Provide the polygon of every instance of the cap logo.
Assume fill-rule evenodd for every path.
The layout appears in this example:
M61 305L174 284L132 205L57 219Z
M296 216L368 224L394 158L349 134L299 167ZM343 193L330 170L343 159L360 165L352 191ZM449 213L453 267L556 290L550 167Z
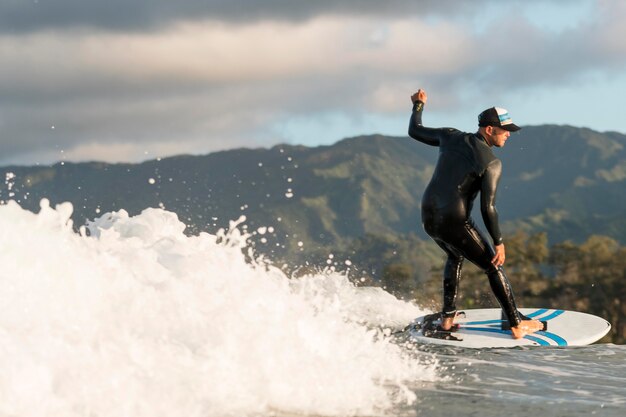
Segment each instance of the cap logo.
M509 112L505 109L496 107L495 109L498 115L499 120L501 126L507 125L513 123L511 118L508 113Z

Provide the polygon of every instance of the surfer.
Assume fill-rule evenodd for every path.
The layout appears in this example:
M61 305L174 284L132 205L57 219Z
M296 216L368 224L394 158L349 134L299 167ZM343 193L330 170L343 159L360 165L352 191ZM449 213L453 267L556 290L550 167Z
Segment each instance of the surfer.
M439 147L439 158L431 180L423 195L422 204L422 220L425 231L443 250L447 256L443 277L443 303L441 328L448 331L452 328L456 311L456 302L463 261L467 259L478 266L486 273L492 290L510 324L513 337L517 339L542 329L543 325L540 321L527 319L518 312L511 286L502 267L505 261L505 248L500 231L495 203L496 193L503 163L492 153L492 147L503 147L511 132L521 130L512 121L506 110L493 106L478 115L479 127L477 133L465 133L453 128L430 128L422 126L422 113L427 100L427 93L421 89L411 96L413 109L408 132L411 137L425 144ZM493 247L475 225L471 217L472 205L479 192L482 218L493 243Z

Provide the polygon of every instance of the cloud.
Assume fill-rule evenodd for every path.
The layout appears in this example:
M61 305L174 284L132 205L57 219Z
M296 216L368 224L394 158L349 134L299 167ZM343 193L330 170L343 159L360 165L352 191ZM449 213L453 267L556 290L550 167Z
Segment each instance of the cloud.
M11 158L23 153L44 155L47 149L65 149L64 157L85 154L71 151L76 146L86 149L82 144L97 141L119 143L128 140L151 149L171 149L170 144L178 144L181 152L206 152L232 146L236 137L255 137L274 121L291 113L360 106L373 99L372 108L395 107L389 103L377 103L382 75L402 78L420 71L422 75L448 73L450 68L460 68L466 57L463 39L451 24L432 27L418 21L389 21L381 31L379 22L368 19L342 19L330 17L312 20L302 24L259 22L244 26L212 21L179 24L161 32L137 33L56 31L0 36L0 52L7 60L0 73L4 81L0 97L0 109L5 116L4 130L21 138L5 148L4 157ZM142 156L125 153L120 158L133 160ZM410 42L418 32L424 32L419 42ZM202 138L205 145L196 147Z
M410 14L423 16L442 14L446 16L479 12L482 4L494 2L498 0L484 0L469 2L461 2L454 0L357 0L262 0L175 0L106 0L62 0L48 1L44 0L24 1L13 0L0 2L0 31L20 33L45 30L54 30L81 27L97 28L108 31L153 31L181 21L219 20L230 23L243 24L259 21L300 22L324 16L373 17L385 18L406 16Z
M486 34L478 38L478 44L487 46L476 50L483 63L482 74L477 73L472 76L486 88L515 88L519 89L574 85L584 82L592 74L610 75L624 70L626 63L626 45L623 41L626 37L626 29L623 24L626 14L626 4L619 2L609 2L600 0L593 15L573 27L555 33L535 26L529 19L517 19L506 24L506 36L496 37Z
M302 24L259 22L244 26L234 26L211 20L192 24L181 24L164 31L153 33L113 33L39 32L29 35L0 37L0 52L9 59L0 71L3 77L24 81L35 90L65 89L70 80L72 85L90 83L97 79L110 78L126 84L140 85L161 82L180 85L190 82L224 83L282 78L295 78L312 74L331 75L351 69L384 69L391 72L406 72L409 67L428 73L451 73L468 58L468 43L462 31L450 24L429 25L417 20L404 20L386 21L363 19L320 18Z
M92 159L135 161L173 153L202 153L234 147L267 145L290 139L278 137L272 127L286 120L336 112L359 114L396 114L406 111L411 90L423 86L439 92L431 107L451 111L467 103L467 95L496 97L507 92L575 83L591 72L624 71L623 19L626 15L626 6L600 0L596 16L559 32L545 30L526 17L503 19L501 14L464 16L460 8L453 17L443 13L452 3L445 1L362 1L357 11L353 1L183 2L92 2L60 0L51 3L2 2L0 11L0 57L0 115L2 163ZM478 13L478 2L472 2L472 13ZM480 4L498 6L494 1L484 0ZM518 1L516 8L529 3Z

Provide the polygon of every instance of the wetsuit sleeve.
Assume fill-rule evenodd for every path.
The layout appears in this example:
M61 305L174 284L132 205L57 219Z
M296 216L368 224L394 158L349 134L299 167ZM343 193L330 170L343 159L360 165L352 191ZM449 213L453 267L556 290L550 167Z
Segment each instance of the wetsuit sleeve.
M483 176L481 187L481 211L484 223L496 246L503 243L498 220L498 215L495 204L497 187L501 175L502 165L501 161L498 158L490 162Z
M427 128L422 125L422 115L424 104L421 100L414 103L408 131L409 136L423 143L433 146L439 146L442 134L444 134L444 129Z

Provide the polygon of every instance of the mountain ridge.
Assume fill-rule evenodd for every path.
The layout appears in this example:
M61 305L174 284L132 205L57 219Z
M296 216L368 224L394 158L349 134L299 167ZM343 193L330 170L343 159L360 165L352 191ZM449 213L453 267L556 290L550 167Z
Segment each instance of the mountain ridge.
M248 219L247 224L253 230L260 226L274 226L284 235L276 238L287 252L299 250L298 242L305 242L316 247L327 247L369 234L415 234L425 237L420 224L420 205L421 195L432 174L438 150L406 137L391 137L373 134L343 139L334 144L311 147L300 145L276 145L269 148L240 148L203 155L180 155L134 164L110 164L101 162L59 163L51 166L5 167L0 170L15 175L10 190L7 184L0 191L0 200L8 200L11 192L26 209L37 211L39 199L46 197L54 204L66 201L74 203L74 223L79 225L107 211L126 209L132 216L147 207L163 207L176 213L188 226L188 233L213 232L244 213ZM626 242L626 135L615 132L598 132L590 129L555 125L527 126L511 137L504 148L494 150L504 166L497 202L505 233L546 231L553 241L571 240L581 241L591 234L602 234Z

